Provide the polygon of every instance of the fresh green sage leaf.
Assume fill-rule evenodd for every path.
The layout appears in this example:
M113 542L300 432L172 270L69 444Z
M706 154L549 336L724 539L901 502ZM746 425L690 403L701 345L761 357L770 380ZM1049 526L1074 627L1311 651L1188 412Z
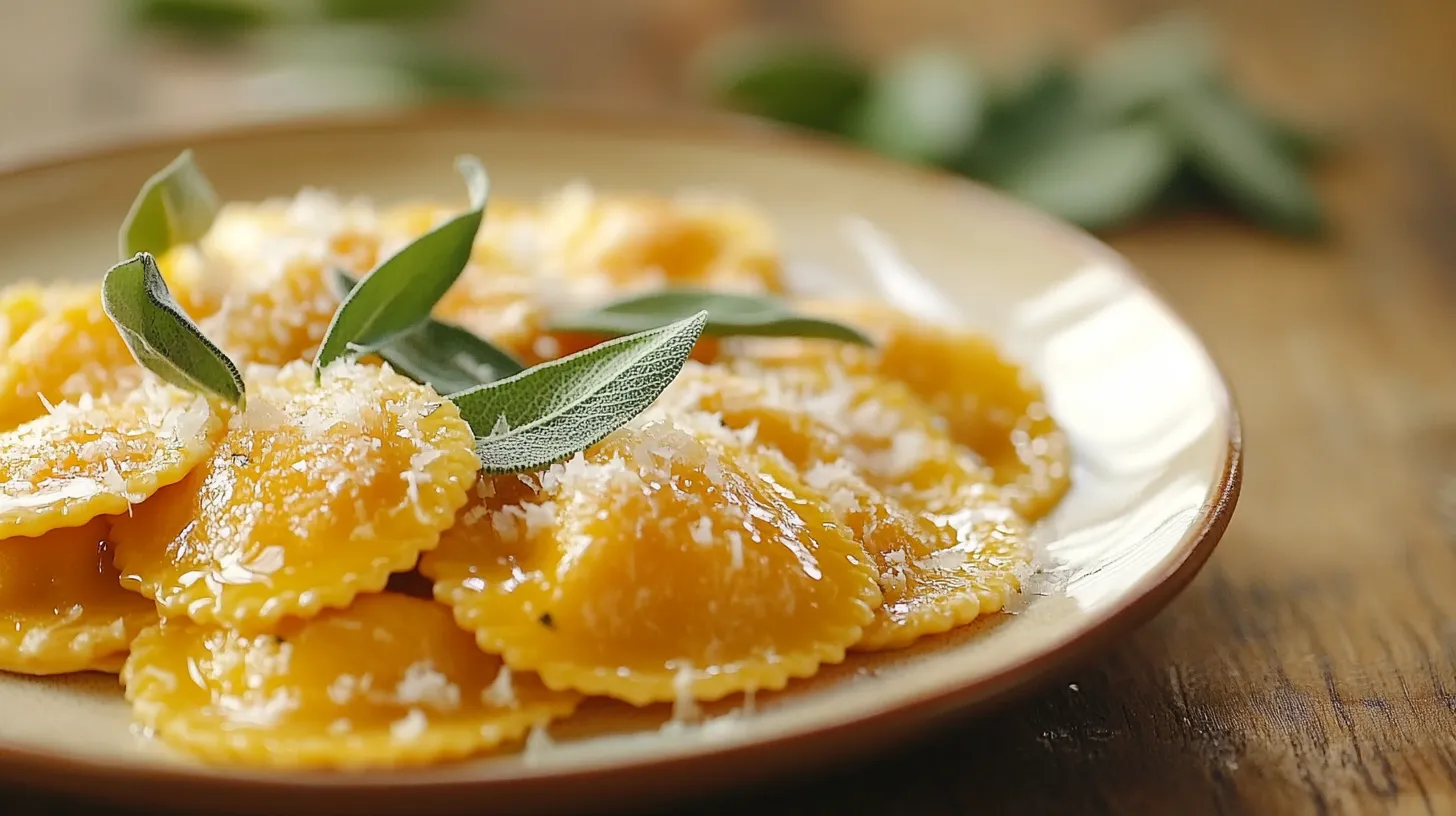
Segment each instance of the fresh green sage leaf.
M869 81L868 71L845 56L820 45L739 40L728 42L709 52L701 69L710 94L718 103L737 111L820 131L839 133L844 130L855 107L863 97Z
M1157 122L1135 122L1111 126L1097 131L1070 135L1017 167L1002 183L1005 190L1034 206L1089 229L1113 227L1135 216L1155 202L1174 174L1180 161L1176 141Z
M981 122L984 95L979 73L964 55L948 50L924 48L900 56L875 77L853 126L856 139L878 152L905 160L935 163L951 160L974 138Z
M1079 78L1085 103L1090 111L1100 116L1114 118L1140 111L1169 97L1213 80L1221 69L1221 58L1214 33L1204 19L1190 12L1173 12L1157 18L1125 34L1096 53L1084 66Z
M591 446L647 409L678 375L707 323L707 312L700 312L681 321L606 342L566 357L539 365L506 379L450 395L476 436L476 451L485 473L503 473L535 469L566 458Z
M172 384L198 392L215 395L239 405L244 404L245 394L243 380L236 366L226 354L208 340L171 295L153 257L146 252L118 264L106 273L102 286L102 307L115 325L138 363Z
M204 236L211 227L220 206L218 197L211 184L194 161L191 149L184 151L168 165L145 182L122 224L119 235L119 255L124 260L143 252L159 256L174 246L193 242Z
M440 394L454 393L511 376L523 370L524 366L511 355L462 327L430 318L416 328L389 341L375 352L396 370L417 382L429 385ZM335 284L342 295L346 295L358 282L342 270L335 270Z
M837 340L864 345L874 345L861 331L838 322L799 314L777 299L759 296L694 289L673 289L660 292L625 298L591 310L561 316L551 322L554 329L612 336L644 331L703 312L707 314L703 335L724 336L796 337Z
M432 319L412 331L393 340L375 352L396 370L415 381L431 386L438 393L447 394L494 382L521 372L525 367L512 356L460 326Z
M488 178L478 159L463 155L457 161L457 167L466 180L470 202L468 211L415 240L378 266L353 287L333 316L315 360L315 369L320 370L331 362L352 353L375 351L396 337L412 330L428 318L434 306L461 274L469 260L473 242L483 218L488 192Z
M1262 224L1294 234L1317 234L1324 226L1323 209L1315 190L1303 174L1301 165L1273 139L1264 124L1217 92L1186 92L1165 101L1162 110L1194 168L1239 210Z

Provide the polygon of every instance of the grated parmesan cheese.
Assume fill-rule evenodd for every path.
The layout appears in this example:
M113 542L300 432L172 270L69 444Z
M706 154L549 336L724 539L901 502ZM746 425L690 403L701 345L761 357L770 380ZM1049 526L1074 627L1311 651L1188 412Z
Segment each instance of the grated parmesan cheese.
M411 708L405 717L390 724L390 733L391 739L401 742L411 742L423 735L428 728L429 722L424 712L418 708Z

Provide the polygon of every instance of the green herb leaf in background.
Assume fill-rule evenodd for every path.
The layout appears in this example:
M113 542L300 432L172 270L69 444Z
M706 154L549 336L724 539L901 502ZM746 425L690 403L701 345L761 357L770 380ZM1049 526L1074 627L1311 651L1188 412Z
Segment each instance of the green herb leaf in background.
M1177 143L1155 122L1135 122L1109 126L1092 132L1072 134L1019 165L1000 181L1008 192L1045 211L1089 229L1101 229L1119 224L1134 216L1156 201L1175 173L1179 160Z
M198 392L215 395L238 405L244 402L244 384L236 366L225 353L207 339L172 297L151 254L142 253L113 267L107 272L102 285L103 309L115 324L137 362L171 384Z
M797 337L835 340L863 345L874 345L870 338L852 327L830 320L799 314L777 299L752 295L693 289L673 289L619 300L591 310L562 316L551 321L554 329L612 336L644 331L700 313L708 315L702 333L711 336Z
M503 97L516 86L512 77L494 65L446 51L437 43L422 44L406 44L389 63L394 70L398 72L427 97L439 99L489 99Z
M862 143L884 154L906 160L933 163L945 162L955 157L974 139L981 122L984 94L979 74L963 54L941 49L924 48L909 52L897 58L876 75L850 131Z
M1168 98L1211 82L1221 71L1221 59L1214 32L1202 18L1190 13L1169 13L1130 31L1093 54L1080 71L1078 78L1086 107L1095 115L1111 119L1137 113Z
M1325 218L1318 196L1304 175L1298 162L1271 139L1265 123L1252 116L1249 110L1229 103L1216 92L1207 91L1184 93L1165 101L1162 110L1195 170L1243 213L1265 225L1292 233L1309 235L1321 232Z
M434 306L461 274L469 260L473 242L483 218L488 191L488 178L478 159L464 155L457 160L457 168L464 177L469 191L470 210L418 238L378 266L353 287L333 316L315 360L316 371L349 354L376 350L394 338L415 328L428 318Z
M867 89L869 79L868 71L850 59L830 49L808 44L740 41L729 43L709 55L702 67L705 82L712 97L721 104L731 109L785 123L828 132L841 132Z
M525 367L509 354L464 328L430 318L412 330L391 340L375 352L396 370L417 382L429 385L440 394L452 393L515 375ZM340 270L335 270L335 283L342 295L346 295L357 283L353 277Z
M1080 99L1074 75L1066 64L1054 60L1036 64L1020 72L1011 80L995 87L978 136L964 148L964 154L952 164L954 169L972 177L999 184L1001 178L1014 172L1018 165L1075 132L1087 129L1091 122Z
M220 43L233 41L253 31L278 22L283 17L279 0L128 0L125 9L127 19L135 27L162 31L192 37L210 43Z
M195 162L191 149L184 151L175 159L145 182L122 223L119 235L119 257L124 260L143 252L159 256L174 246L193 242L204 236L211 227L220 206L216 192Z
M647 409L679 374L707 322L707 314L702 312L670 325L612 340L575 354L531 368L513 377L450 395L477 437L476 450L485 473L517 472L539 468L571 456L597 442Z
M312 0L316 5L319 16L329 21L407 23L441 18L462 9L467 3L463 0Z

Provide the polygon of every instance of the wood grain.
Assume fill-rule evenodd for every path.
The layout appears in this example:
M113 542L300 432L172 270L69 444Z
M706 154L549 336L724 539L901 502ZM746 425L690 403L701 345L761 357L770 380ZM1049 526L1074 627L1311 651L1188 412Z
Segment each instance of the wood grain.
M1203 5L1226 34L1235 75L1256 97L1340 132L1344 148L1320 179L1338 229L1323 245L1296 244L1214 216L1189 216L1140 226L1110 239L1148 274L1204 336L1240 395L1249 450L1243 501L1218 553L1187 593L1135 637L1045 692L865 765L685 809L683 813L1239 813L1456 813L1456 340L1456 109L1449 92L1456 69L1456 5L1447 0L1217 0ZM975 0L829 0L582 3L540 0L492 6L489 22L467 29L551 91L662 104L687 103L682 66L700 46L726 27L753 24L818 31L869 57L881 57L929 32L1002 60L1033 52L1047 38L1083 48L1168 5L1147 0ZM5 792L6 812L35 816L64 808L56 798Z

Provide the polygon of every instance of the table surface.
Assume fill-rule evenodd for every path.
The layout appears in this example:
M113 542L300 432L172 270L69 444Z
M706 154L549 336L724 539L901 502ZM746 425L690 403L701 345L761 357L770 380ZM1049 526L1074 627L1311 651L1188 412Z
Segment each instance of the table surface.
M1456 392L1456 109L1449 84L1456 75L1456 4L1448 0L1212 0L1202 5L1226 34L1235 76L1258 98L1339 130L1345 150L1320 175L1338 230L1322 245L1294 243L1218 217L1193 216L1144 225L1108 238L1155 281L1205 339L1234 385L1244 414L1249 465L1241 504L1220 548L1196 582L1157 619L1095 662L1071 671L1052 689L873 762L685 811L944 813L978 812L1295 813L1456 813ZM712 33L727 25L764 21L823 30L873 58L931 31L1001 57L1048 34L1083 47L1165 6L1148 0L972 0L790 2L637 0L611 4L544 2L493 5L492 46L549 88L672 104L684 102L679 68ZM37 816L66 806L54 797L0 791L7 813Z

